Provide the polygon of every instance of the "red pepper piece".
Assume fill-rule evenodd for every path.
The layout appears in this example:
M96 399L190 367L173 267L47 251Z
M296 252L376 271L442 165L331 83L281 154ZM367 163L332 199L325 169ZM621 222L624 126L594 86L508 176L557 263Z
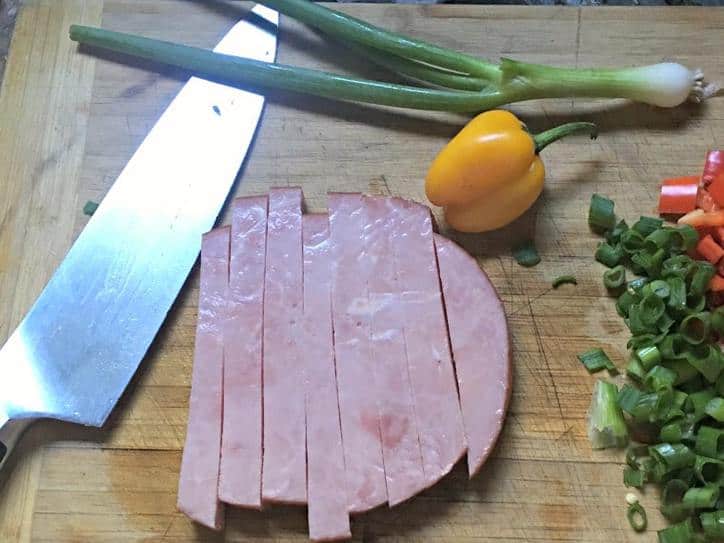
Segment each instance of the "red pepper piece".
M712 236L720 245L724 246L724 227L714 227L711 232Z
M709 193L707 189L700 187L698 191L696 207L706 212L718 211L720 208Z
M707 156L702 177L702 184L708 188L708 192L716 203L720 206L724 206L724 151L710 151Z
M709 286L709 290L713 292L724 292L724 277L717 274L711 280Z
M697 200L699 177L695 176L688 176L663 180L661 187L659 203L659 214L685 214L695 209L697 205Z
M712 264L716 265L724 256L724 249L713 239L711 235L707 235L700 239L700 240L696 247L697 251L701 256Z

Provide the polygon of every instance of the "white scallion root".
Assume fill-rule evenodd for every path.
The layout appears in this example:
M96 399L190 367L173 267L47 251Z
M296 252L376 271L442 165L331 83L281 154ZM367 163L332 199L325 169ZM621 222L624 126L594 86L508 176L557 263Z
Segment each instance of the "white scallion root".
M704 79L704 72L700 69L696 69L694 72L694 82L689 97L689 101L699 103L717 94L721 90L721 86L716 83L707 83Z

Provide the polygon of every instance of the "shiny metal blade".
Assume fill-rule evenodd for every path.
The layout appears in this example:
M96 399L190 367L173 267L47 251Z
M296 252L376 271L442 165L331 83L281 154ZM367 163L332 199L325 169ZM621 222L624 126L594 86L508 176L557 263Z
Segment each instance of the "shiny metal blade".
M263 108L264 97L193 77L181 90L128 163L26 317L0 351L0 426L9 420L48 417L95 426L103 424L143 358L198 256L202 234L212 228L250 145ZM214 50L267 61L275 60L278 13L258 5L253 10L259 26L250 18L235 25Z

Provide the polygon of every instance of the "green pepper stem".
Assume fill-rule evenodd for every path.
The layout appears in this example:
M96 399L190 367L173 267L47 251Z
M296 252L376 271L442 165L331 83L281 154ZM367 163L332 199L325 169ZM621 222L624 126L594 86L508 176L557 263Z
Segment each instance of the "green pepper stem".
M332 36L373 48L385 53L391 53L414 60L423 62L496 82L500 80L501 72L497 65L466 54L388 31L358 19L307 0L261 0L260 3Z
M597 127L594 123L586 122L571 122L555 127L540 133L533 136L536 148L536 154L540 153L545 147L554 142L573 133L580 132L586 132L590 134L591 139L596 139L598 132Z

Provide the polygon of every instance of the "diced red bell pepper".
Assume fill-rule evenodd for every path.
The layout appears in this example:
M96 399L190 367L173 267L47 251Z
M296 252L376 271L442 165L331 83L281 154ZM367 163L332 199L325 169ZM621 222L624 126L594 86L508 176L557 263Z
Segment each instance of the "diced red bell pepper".
M716 274L711 280L709 284L709 290L716 293L719 292L724 292L724 277L718 274Z
M679 218L677 222L680 224L688 224L696 228L713 227L719 227L724 226L724 210L710 212L706 212L700 209L697 209Z
M700 187L698 191L696 207L706 212L718 211L720 208L709 193L707 189Z
M682 214L687 213L693 210L697 207L697 197L699 186L699 176L687 176L682 177L667 179L663 181L660 189L659 210L659 214Z
M720 207L724 207L724 151L709 151L705 164L702 176L702 184L707 187L709 193L713 199Z
M715 266L724 256L724 249L713 239L711 235L707 235L702 237L696 247L698 253L705 259Z
M711 232L712 236L720 245L724 246L724 227L714 227Z

